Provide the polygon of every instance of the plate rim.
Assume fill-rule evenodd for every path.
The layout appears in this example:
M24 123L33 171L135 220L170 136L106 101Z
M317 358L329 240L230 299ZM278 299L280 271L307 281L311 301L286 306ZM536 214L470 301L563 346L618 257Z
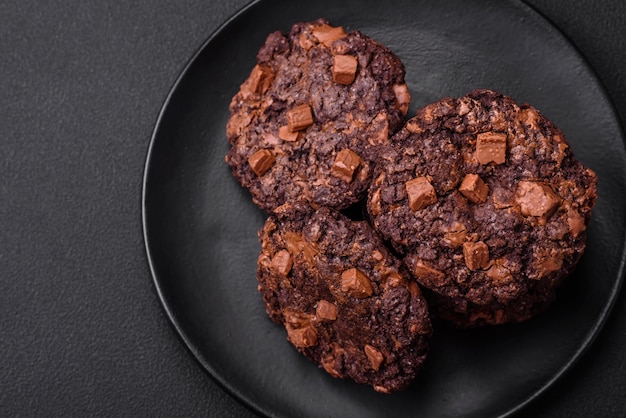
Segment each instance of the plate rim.
M255 414L261 414L268 417L273 415L257 404L247 399L226 380L217 373L214 367L204 360L203 356L179 323L172 309L160 284L153 257L150 249L147 219L147 209L146 200L150 169L154 147L160 128L173 96L198 58L213 40L219 36L222 31L248 11L265 0L253 0L240 8L217 27L195 50L182 67L162 103L151 134L145 159L142 180L141 207L141 219L144 248L152 282L155 289L162 309L165 313L169 324L176 336L183 344L186 350L191 353L194 360L200 365L203 372L208 376L237 403Z
M541 398L563 378L587 353L603 329L607 320L612 312L626 276L626 247L619 262L618 277L612 287L608 301L595 324L574 354L562 366L559 370L530 396L502 416L511 416L519 412ZM520 5L524 6L537 15L547 27L556 32L578 56L581 60L585 69L592 77L599 87L617 123L617 127L622 140L622 144L626 149L626 130L618 113L613 100L605 84L589 60L581 50L555 22L534 6L525 0L519 0ZM626 243L626 229L621 235Z
M155 143L165 116L175 93L200 55L227 27L239 19L251 9L267 1L265 0L253 0L237 10L224 21L200 44L182 67L161 106L151 134L146 154L142 179L141 208L142 233L146 258L152 282L156 291L161 307L176 335L203 370L214 382L240 405L254 413L266 416L277 416L256 402L246 397L219 374L213 366L207 361L180 324L161 286L154 259L150 247L149 229L147 217L147 192ZM593 325L588 331L578 348L558 369L555 373L524 400L505 412L501 417L508 417L518 413L541 398L575 366L588 351L601 332L614 307L626 276L626 250L621 255L617 276L611 288L608 299ZM507 0L508 3L519 8L524 8L538 17L543 27L556 33L580 59L585 69L598 86L617 123L617 127L621 137L622 145L626 148L626 131L610 94L604 83L588 59L570 38L562 31L558 25L536 7L524 0ZM623 233L623 242L626 242L626 229Z

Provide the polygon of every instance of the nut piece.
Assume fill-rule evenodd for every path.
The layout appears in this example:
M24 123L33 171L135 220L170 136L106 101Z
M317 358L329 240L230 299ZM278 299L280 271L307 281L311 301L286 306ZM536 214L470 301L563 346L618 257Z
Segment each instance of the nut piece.
M335 321L337 317L337 307L332 303L325 300L320 300L317 305L316 310L316 315L318 319L322 320Z
M308 104L303 104L290 109L287 113L288 129L292 132L300 131L305 129L313 124L313 118L311 108Z
M254 172L257 176L261 176L267 172L275 163L275 158L273 154L270 150L265 149L261 149L248 158L248 162Z
M271 262L272 268L280 274L284 276L288 275L292 267L293 263L290 253L286 250L282 249L275 254Z
M404 83L398 84L393 85L393 89L399 109L404 117L408 112L409 107L411 98L407 85Z
M332 69L333 81L338 84L349 85L355 80L358 62L356 57L349 55L333 55L333 65Z
M383 362L384 358L383 354L374 347L368 344L364 345L364 351L370 362L371 366L373 370L378 371L380 366Z
M269 67L256 64L249 77L250 81L250 88L254 93L261 94L265 93L268 89L273 81L275 76L273 69Z
M435 203L437 199L434 188L426 177L418 177L407 182L405 186L408 195L410 208L414 211L420 210L430 205Z
M342 149L337 155L330 171L330 174L348 183L352 181L355 172L361 162L361 159L359 155L349 149Z
M487 245L482 241L476 242L465 242L463 245L463 250L466 266L471 270L475 270L482 269L487 267L489 263L489 250Z
M330 48L334 41L344 37L346 34L342 26L335 27L325 24L322 25L315 27L312 32L313 36L321 43Z
M520 181L515 197L516 202L519 204L522 215L540 217L546 219L552 215L557 209L560 202L559 198L548 185L541 183L529 181Z
M477 174L467 174L464 178L459 188L459 192L465 196L466 198L475 203L482 203L486 201L489 189L489 188Z
M316 331L311 325L307 325L301 328L285 327L287 328L288 336L289 341L295 346L301 348L309 347L317 345L318 340Z
M476 149L476 158L480 164L487 164L490 162L494 162L497 164L501 164L505 162L506 152L506 141L507 137L505 133L488 132L484 133L477 134Z
M373 291L371 284L370 279L357 269L354 267L343 272L341 276L341 288L343 292L347 292L352 297L360 299L368 297L372 295Z
M288 125L284 125L279 128L278 137L283 140L289 142L293 142L297 140L299 136L299 132L297 131L293 132L290 130Z

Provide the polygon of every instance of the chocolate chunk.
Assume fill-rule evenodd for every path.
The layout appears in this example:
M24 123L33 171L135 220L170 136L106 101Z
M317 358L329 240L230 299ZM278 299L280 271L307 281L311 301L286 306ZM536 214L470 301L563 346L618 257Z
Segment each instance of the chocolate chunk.
M388 287L395 287L399 286L404 283L404 280L400 274L396 272L391 272L386 275L385 276L385 280L384 285Z
M411 210L416 211L420 210L437 202L437 198L434 188L426 177L419 177L409 181L405 185Z
M505 265L506 260L502 259L497 259L492 265L486 272L486 275L493 280L497 282L501 282L508 281L512 280L512 276L511 272Z
M536 270L536 274L529 275L529 278L539 280L547 276L551 273L559 270L562 268L563 260L563 256L562 252L554 249L537 249L535 252L535 256L534 265Z
M351 269L345 270L341 275L341 287L342 291L346 292L352 297L360 299L371 296L373 291L370 279L357 269L352 267Z
M288 251L293 255L302 254L305 260L311 263L314 259L318 252L316 248L315 244L305 240L301 234L291 232L287 232L285 235L285 241Z
M560 203L560 199L547 184L530 181L520 181L515 198L520 208L522 215L527 216L531 216L547 218L555 212Z
M341 26L337 27L334 27L327 24L322 24L322 25L315 27L312 32L314 37L321 43L330 48L333 42L346 36L345 30Z
M519 116L520 121L528 127L534 130L538 130L540 129L539 125L540 117L539 113L536 109L532 108L521 109Z
M255 93L260 94L264 94L269 88L274 79L275 74L272 68L262 65L256 65L253 69L250 76L251 85L250 83L251 90Z
M271 133L268 133L264 136L263 141L264 143L273 146L281 144L281 142L280 138L275 135Z
M282 249L275 254L272 260L272 267L280 274L284 276L288 275L291 269L292 265L292 259L290 253L286 250Z
M415 118L413 118L406 122L405 128L406 128L408 132L418 134L425 132L424 128L421 126L420 122Z
M487 185L483 181L477 174L467 174L464 178L459 188L459 192L465 196L468 199L475 203L482 203L486 201L489 189Z
M226 160L235 178L250 191L254 203L268 213L285 203L303 200L316 207L322 206L345 209L365 199L372 179L372 173L381 147L388 145L389 137L401 127L409 97L400 93L403 89L405 70L400 60L386 47L357 31L346 33L341 27L333 28L324 20L296 23L286 35L276 32L267 37L257 56L257 66L230 102L230 117L226 126L226 134L230 147ZM247 158L260 148L270 149L276 158L276 165L261 178L249 169ZM359 156L360 163L355 173L346 172L346 167L332 167L337 153L347 148Z
M488 132L477 134L476 141L476 158L480 164L487 164L490 162L494 162L497 164L501 164L505 162L506 156L507 137L505 133Z
M337 307L332 303L325 300L320 300L317 305L316 310L316 315L318 319L332 321L336 320L337 316Z
M301 328L293 328L287 327L288 337L289 341L295 346L300 348L304 348L314 346L318 344L318 338L317 333L312 325L308 325Z
M347 85L352 84L355 79L356 75L358 62L356 56L346 55L333 55L333 65L332 69L333 81L340 84Z
M425 282L436 285L442 284L445 278L445 273L441 271L431 267L424 263L423 261L419 260L416 264L413 271L416 277L417 277Z
M332 354L326 356L320 360L320 362L325 371L335 378L341 378L345 375L339 370L338 370L341 366L336 365L337 360L341 361L342 358L345 354L345 350L340 349L336 350L333 350Z
M361 163L361 159L359 155L349 149L342 149L337 155L331 169L331 174L336 177L348 183L352 182L356 170Z
M427 355L428 339L432 331L426 301L419 288L399 259L388 250L379 235L365 221L352 221L337 211L324 207L315 210L301 204L284 204L269 216L259 234L261 245L257 271L258 287L270 318L287 329L289 339L299 352L316 363L333 377L347 378L372 386L377 391L387 393L405 388L416 376ZM301 255L292 255L293 264L287 279L272 266L271 259L286 247L297 252L306 240L317 246L317 254L310 262Z
M267 172L275 163L275 158L273 154L270 150L265 149L261 149L248 158L248 162L250 166L257 176L261 176Z
M462 224L455 221L452 225L445 229L444 236L444 241L448 247L449 246L453 248L457 247L463 244L467 235L466 227Z
M397 103L402 115L406 115L408 111L410 104L411 97L407 85L404 83L400 84L395 84L393 87L394 94L396 98Z
M293 142L299 139L300 132L297 131L293 132L291 131L288 125L284 125L279 128L278 135L278 137L283 140L289 142Z
M412 295L417 296L421 295L422 293L420 288L416 282L412 281L411 280L408 284L409 291Z
M380 200L380 190L378 189L372 193L369 204L370 206L370 210L373 215L377 215L379 214L381 209Z
M371 345L367 344L364 347L364 351L366 355L370 362L372 369L378 371L384 359L383 354Z
M373 251L372 252L372 258L377 261L382 261L384 258L384 256L382 252L377 249Z
M463 251L465 262L467 266L470 270L475 270L482 269L487 267L489 263L489 250L487 245L481 241L476 242L465 242L463 245Z
M299 131L305 129L314 123L311 107L307 104L303 104L293 108L287 112L288 129L292 132Z
M585 230L597 198L597 177L575 159L562 132L530 105L518 105L510 98L490 90L476 90L458 99L446 98L419 109L415 117L408 120L404 128L390 138L390 146L380 153L380 163L376 165L366 207L372 224L401 256L419 284L428 288L432 309L441 317L461 327L525 321L548 307L560 285L573 270L585 248ZM404 200L407 181L416 176L426 176L436 192L436 203L413 212ZM542 252L557 251L553 256Z
M367 134L369 143L375 146L384 144L388 143L389 126L388 117L386 112L379 112L376 116L370 123L367 129Z
M292 310L285 310L284 314L285 324L289 327L293 329L298 329L310 326L314 318L311 314L307 313L299 312Z
M570 232L575 239L580 234L586 230L585 220L583 216L577 211L568 203L567 206L567 222Z

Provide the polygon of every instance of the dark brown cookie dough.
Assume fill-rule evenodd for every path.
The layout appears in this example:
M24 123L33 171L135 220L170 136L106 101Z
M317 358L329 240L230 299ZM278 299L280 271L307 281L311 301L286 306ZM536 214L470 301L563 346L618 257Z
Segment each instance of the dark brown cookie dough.
M269 217L259 234L262 250L258 260L257 276L267 312L271 319L286 327L289 341L302 353L335 377L352 379L360 383L372 385L376 391L387 393L405 388L415 377L427 355L431 327L427 305L418 286L401 264L386 248L380 238L365 221L356 222L329 208L322 208L316 211L304 206L295 207L285 204Z
M374 226L404 258L405 264L420 283L432 293L432 304L438 315L463 326L523 321L544 310L554 298L555 289L574 268L585 248L586 230L597 195L595 173L575 159L562 132L530 105L519 106L510 98L489 90L476 90L458 99L447 98L422 108L392 139L394 146L387 147L381 156L369 194L367 208Z
M373 163L378 148L399 128L408 109L410 98L404 79L405 71L399 59L387 48L356 31L347 33L340 27L331 27L324 19L312 22L295 24L287 36L277 32L270 34L257 55L257 64L230 103L231 115L227 125L227 138L231 146L226 158L236 179L251 192L254 202L264 210L270 211L284 203L302 199L314 206L328 206L341 210L364 198L372 177Z

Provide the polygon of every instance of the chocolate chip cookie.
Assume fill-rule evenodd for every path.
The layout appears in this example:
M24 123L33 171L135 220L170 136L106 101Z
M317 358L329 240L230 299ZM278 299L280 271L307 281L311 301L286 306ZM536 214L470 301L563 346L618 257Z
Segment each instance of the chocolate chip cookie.
M334 27L321 20L295 24L287 35L277 32L271 33L257 55L257 64L230 103L231 115L227 125L227 138L231 146L226 158L235 178L249 190L255 203L268 212L285 203L303 199L315 207L324 206L342 209L364 198L371 180L375 156L380 145L388 142L388 136L400 128L409 106L410 96L404 80L405 71L402 63L389 49L356 31L346 33L342 27Z
M489 90L477 90L457 99L447 98L420 109L392 139L393 144L383 151L368 198L367 209L374 226L402 256L406 265L417 280L433 297L429 300L439 315L462 327L523 321L544 310L555 297L555 289L574 268L585 248L586 231L597 196L595 173L575 159L562 132L533 107L527 104L519 106L510 98Z
M334 377L352 379L360 383L372 385L376 391L387 393L405 388L415 377L427 355L431 326L427 305L416 282L412 280L400 261L387 250L380 238L365 221L353 221L336 211L325 207L315 210L305 206L284 204L268 219L259 234L262 248L258 261L257 277L268 315L274 321L285 326L289 341L302 353Z

